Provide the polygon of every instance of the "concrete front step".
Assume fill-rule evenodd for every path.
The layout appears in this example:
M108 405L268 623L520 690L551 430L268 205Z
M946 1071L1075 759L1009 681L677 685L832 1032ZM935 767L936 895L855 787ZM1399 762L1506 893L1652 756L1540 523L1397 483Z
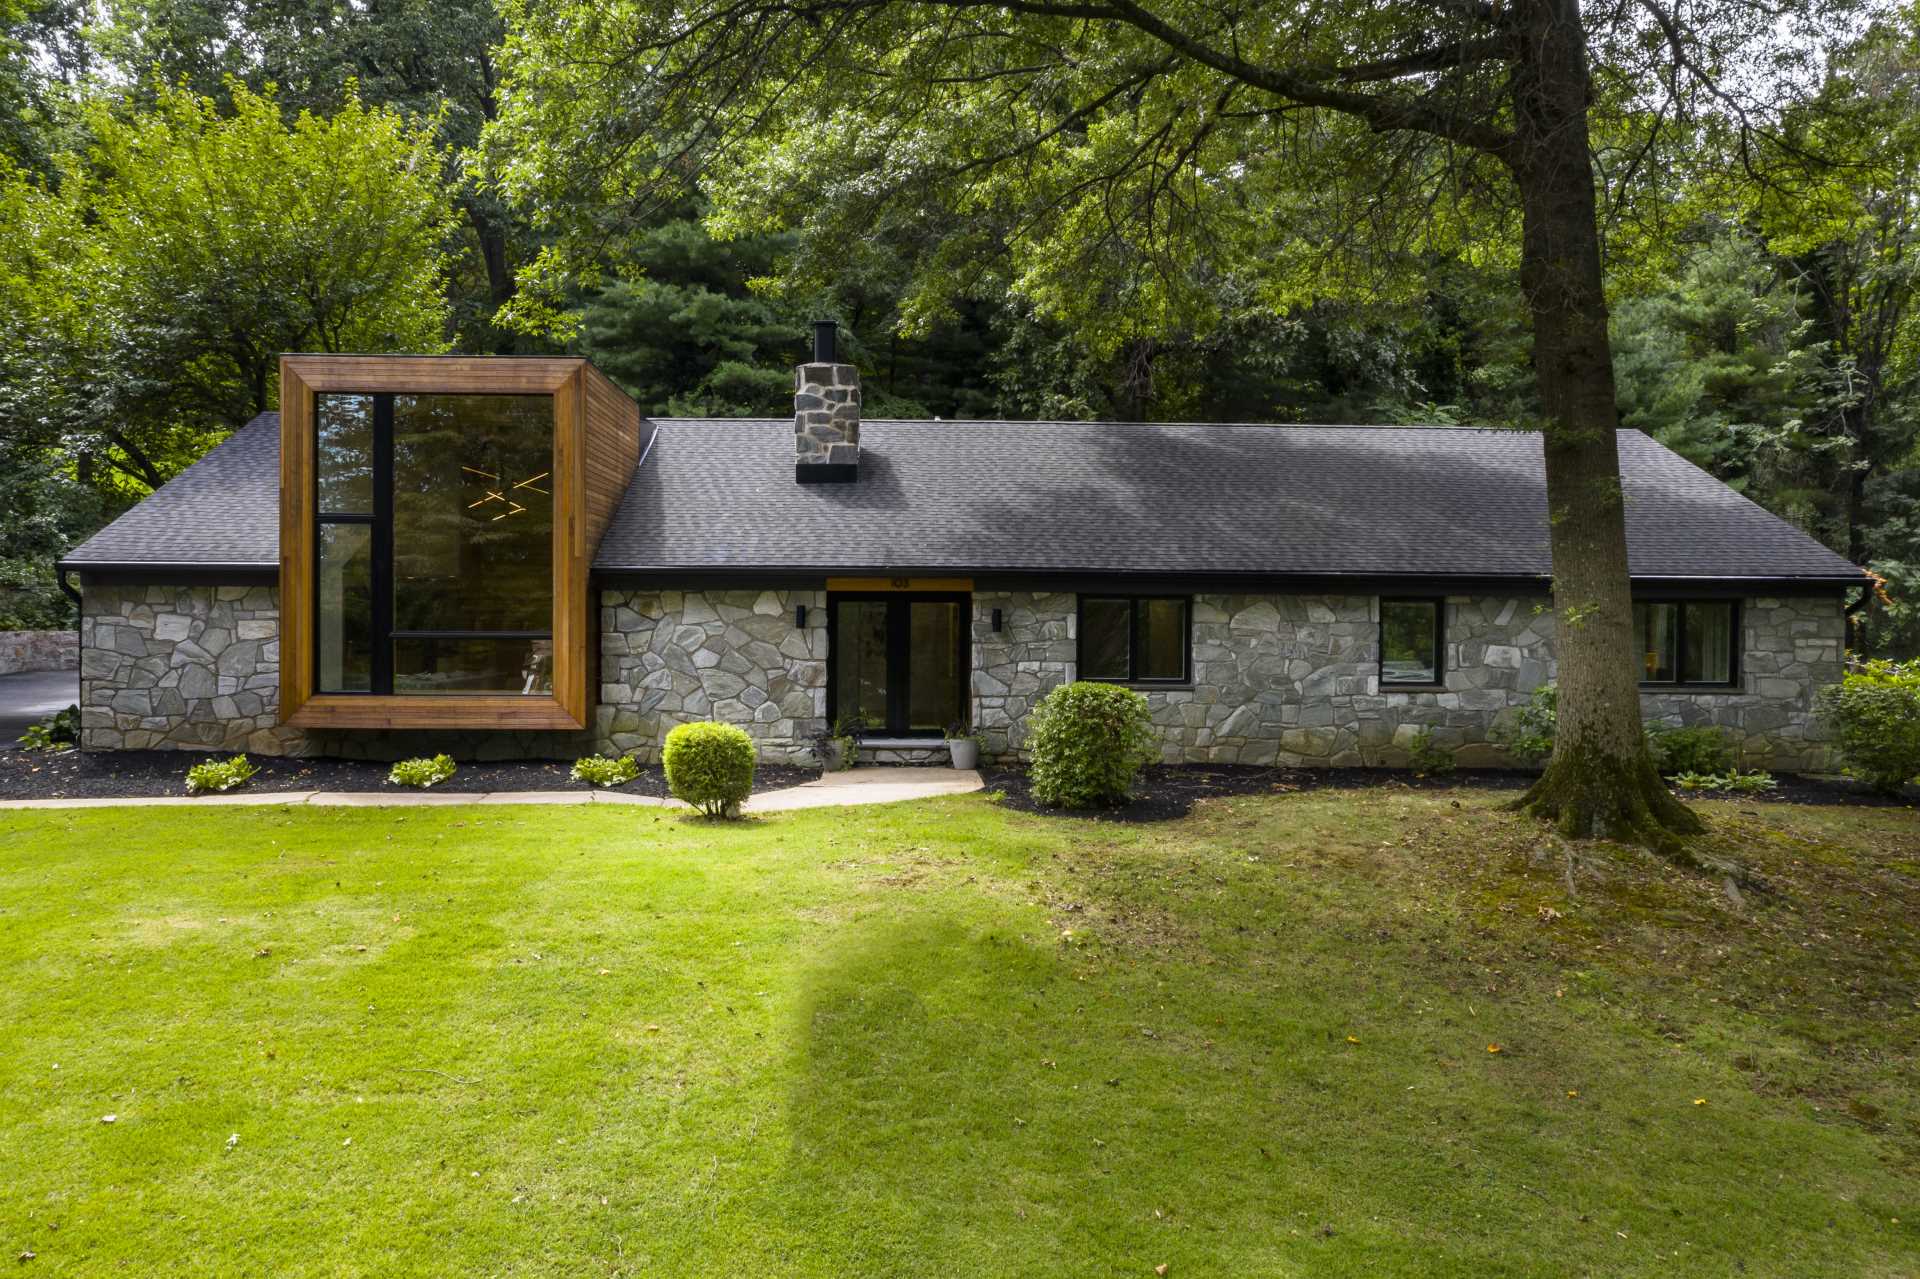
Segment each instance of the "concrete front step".
M911 766L943 766L951 763L950 752L943 738L868 737L859 739L855 763L866 765Z

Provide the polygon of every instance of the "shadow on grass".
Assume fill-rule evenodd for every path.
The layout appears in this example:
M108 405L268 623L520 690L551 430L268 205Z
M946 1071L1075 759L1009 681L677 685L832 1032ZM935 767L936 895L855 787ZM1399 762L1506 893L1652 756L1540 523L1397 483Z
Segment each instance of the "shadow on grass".
M866 931L813 976L794 1043L800 1056L789 1106L792 1141L781 1198L799 1215L795 1229L815 1239L834 1238L857 1273L1076 1274L1233 1258L1239 1273L1270 1270L1284 1255L1279 1238L1310 1238L1327 1206L1320 1194L1290 1188L1280 1168L1319 1156L1249 1118L1268 1106L1215 1060L1184 1010L1162 1010L1144 1024L1124 999L1103 995L1057 955L1057 943L942 921L930 925L885 924Z

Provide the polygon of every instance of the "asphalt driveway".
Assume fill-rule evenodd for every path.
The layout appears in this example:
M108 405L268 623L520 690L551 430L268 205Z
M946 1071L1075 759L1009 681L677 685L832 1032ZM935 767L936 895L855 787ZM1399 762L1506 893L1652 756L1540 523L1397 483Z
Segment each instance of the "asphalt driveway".
M72 670L19 673L0 675L0 750L10 749L27 727L76 702L78 693L78 673Z

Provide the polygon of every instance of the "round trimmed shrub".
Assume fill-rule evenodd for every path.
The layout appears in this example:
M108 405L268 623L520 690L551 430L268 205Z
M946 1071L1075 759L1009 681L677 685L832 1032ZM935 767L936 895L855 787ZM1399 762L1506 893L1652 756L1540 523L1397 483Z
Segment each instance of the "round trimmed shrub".
M1074 809L1125 803L1140 769L1155 757L1155 740L1146 698L1138 692L1113 684L1081 681L1055 687L1035 707L1030 718L1031 779L1034 797L1044 804Z
M735 817L752 789L756 763L755 747L747 732L733 725L715 722L682 723L667 734L661 760L671 794L698 809L710 817Z

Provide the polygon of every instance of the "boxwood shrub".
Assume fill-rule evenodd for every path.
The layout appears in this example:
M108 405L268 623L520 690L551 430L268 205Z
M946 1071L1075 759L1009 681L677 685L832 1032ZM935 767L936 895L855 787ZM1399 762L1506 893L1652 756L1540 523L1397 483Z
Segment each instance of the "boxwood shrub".
M1155 742L1146 698L1137 692L1114 684L1081 681L1055 687L1037 704L1030 717L1031 780L1034 797L1043 804L1072 808L1083 808L1124 803L1141 768L1155 756Z
M748 734L736 726L715 722L697 722L678 725L668 733L663 747L662 763L671 794L711 817L735 817L752 790L756 761L754 745Z
M1886 661L1872 661L1844 676L1840 684L1824 688L1817 697L1821 716L1832 730L1847 771L1884 793L1898 794L1908 782L1920 775L1920 662L1903 666Z

